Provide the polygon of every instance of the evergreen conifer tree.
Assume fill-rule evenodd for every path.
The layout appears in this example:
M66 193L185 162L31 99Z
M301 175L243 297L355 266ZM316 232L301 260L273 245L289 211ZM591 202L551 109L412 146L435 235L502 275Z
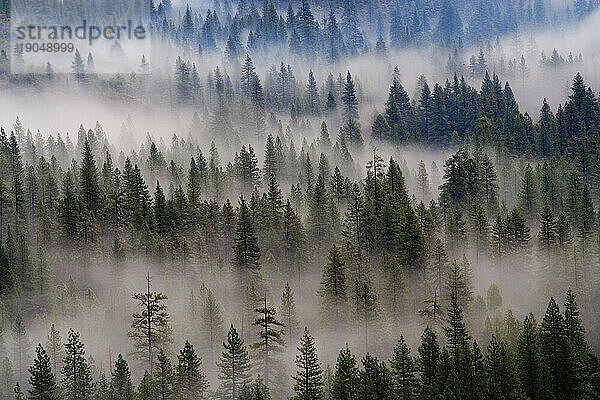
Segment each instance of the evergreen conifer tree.
M168 297L161 293L151 291L150 281L151 281L149 272L146 277L147 289L145 293L135 293L132 298L138 301L138 305L141 310L133 313L132 316L131 331L127 332L135 347L135 354L142 360L147 363L148 371L153 374L154 354L158 351L171 343L171 329L169 323L169 315L166 310L166 304L163 303Z
M331 389L331 393L334 399L347 400L355 399L357 395L359 372L355 356L352 355L347 345L346 348L341 350L338 356Z
M155 395L158 400L170 400L175 390L176 377L170 360L162 349L157 356L157 362L154 371Z
M120 400L129 400L135 397L135 391L131 379L131 373L128 365L120 353L115 362L115 366L112 374L110 388L111 399Z
M41 345L36 346L36 358L34 359L34 363L29 369L30 376L29 383L32 389L28 389L28 399L33 400L53 400L58 398L57 393L58 388L55 381L55 377L52 371L51 363L50 359Z
M208 383L204 374L200 367L202 363L202 359L197 356L193 346L187 341L178 356L177 377L177 385L179 394L183 400L189 400L203 398L208 387Z
M260 250L258 246L258 240L255 233L254 226L247 204L243 196L240 196L240 205L238 215L238 221L235 228L235 233L234 240L235 244L234 249L234 257L231 263L241 275L243 282L248 282L257 278L260 268L259 260L260 258Z
M220 376L219 374L221 397L234 400L240 398L240 391L243 386L250 383L250 376L249 371L251 367L250 360L247 349L244 345L244 341L239 336L232 324L227 335L227 342L223 343L224 350L221 355L220 359L217 361L217 365L220 369Z
M282 296L282 300L281 313L283 318L283 322L285 326L285 332L290 341L298 336L299 332L297 331L299 323L297 315L296 306L294 295L290 287L289 282L286 282Z
M270 387L270 384L275 382L276 377L274 373L275 367L277 360L274 355L282 351L285 344L283 328L284 324L275 318L275 307L268 307L266 298L263 298L264 305L253 310L259 315L252 324L260 329L258 333L259 341L252 344L252 348L256 351L263 370L263 378L266 385Z
M416 382L414 361L410 353L410 351L402 335L401 335L399 340L394 349L390 363L394 384L395 398L405 400L414 399L416 392Z
M65 344L65 354L63 360L62 376L63 392L65 399L74 400L78 399L85 400L91 399L93 394L93 385L91 373L89 365L85 356L85 350L84 345L80 339L80 334L70 329L67 341Z
M331 321L331 327L336 327L345 322L347 310L347 291L345 266L340 249L334 244L329 251L329 262L324 265L323 269L320 294L322 299L321 308L324 321Z
M318 400L324 398L323 387L323 373L316 352L314 340L306 327L304 333L300 341L300 345L298 348L299 354L296 355L295 363L298 369L296 375L292 376L295 382L293 387L296 394L292 399L303 400L313 399Z

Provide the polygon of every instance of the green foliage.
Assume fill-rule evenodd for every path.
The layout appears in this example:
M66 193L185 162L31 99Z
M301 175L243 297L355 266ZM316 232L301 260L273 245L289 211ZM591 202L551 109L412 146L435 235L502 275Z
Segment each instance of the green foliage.
M32 400L53 400L58 398L57 394L58 388L55 381L55 377L52 371L50 359L41 345L36 346L36 357L33 364L29 369L30 376L29 383L32 389L28 389L28 398Z
M417 385L415 376L416 366L409 349L402 335L401 335L399 340L394 349L392 357L390 360L390 365L393 377L394 385L395 398L400 399L407 400L415 398Z
M321 288L319 293L321 297L321 309L323 320L329 326L333 328L345 323L347 316L347 292L345 267L340 250L336 245L333 245L329 251L329 262L324 265L321 282Z
M68 338L65 344L65 354L63 359L62 378L64 396L67 399L80 399L84 400L91 399L93 392L91 371L85 356L85 350L84 345L80 339L80 334L71 329L68 334Z
M540 387L542 381L543 371L540 370L541 360L539 336L539 332L536 320L532 314L525 317L523 324L523 328L520 334L519 338L516 364L518 377L522 388L526 396L532 399L540 397L542 388Z
M282 294L282 298L281 313L283 317L283 322L285 326L285 332L290 341L297 337L299 333L298 331L299 321L298 321L296 305L294 295L290 287L289 282L286 282L284 290Z
M217 361L217 365L220 369L220 376L219 374L221 398L236 400L235 399L241 398L241 391L242 387L250 383L250 375L249 373L251 365L249 356L243 340L239 336L232 324L226 337L228 342L223 342L224 349L219 360Z
M235 236L234 257L232 261L233 266L241 275L243 282L247 282L257 277L260 269L260 251L252 220L250 215L250 211L243 196L240 196L240 205L238 213L238 220L235 229Z
M131 373L128 364L123 358L121 354L119 354L115 362L115 366L112 372L110 387L111 399L121 400L132 399L135 395L135 391L131 379Z
M153 380L155 385L155 393L158 399L163 400L171 399L175 391L176 380L176 376L170 360L163 350L161 350L157 357L157 362L155 367Z
M566 333L565 321L554 299L551 298L540 328L540 346L542 365L546 376L543 384L551 395L557 398L571 398L576 392L576 375L573 354L573 350L570 346Z
M488 372L486 384L486 395L490 398L517 399L522 398L519 392L515 373L511 358L505 343L497 340L496 336L492 335L488 349L485 361L486 368Z
M357 392L358 398L368 400L390 400L394 398L394 387L392 374L384 362L380 361L368 353L362 360L363 369L359 370L358 377L358 385Z
M138 387L138 396L140 400L148 400L155 399L156 397L155 387L155 383L152 376L148 371L145 371L144 375Z
M138 306L141 311L133 312L132 317L131 329L127 334L133 342L135 349L135 355L140 359L147 363L149 372L152 374L154 362L154 353L167 346L171 343L171 329L169 323L169 315L166 310L165 300L167 300L167 296L161 293L153 292L150 289L150 276L148 273L147 280L147 291L144 293L135 293L132 298L138 302Z
M265 384L260 375L258 375L254 382L243 386L240 391L239 397L236 399L243 400L270 400L271 398L269 388Z
M314 339L309 333L306 327L304 333L300 340L300 345L298 349L299 354L296 355L295 362L297 369L297 373L293 377L295 382L293 388L296 394L292 399L301 400L305 400L312 399L316 400L324 398L323 387L323 373L317 356Z
M258 341L252 344L252 348L256 351L258 360L262 364L263 374L265 384L270 387L275 378L274 373L277 361L276 354L282 352L285 345L284 334L284 324L276 319L275 315L276 311L274 307L268 307L266 298L263 298L264 305L253 310L258 315L252 325L258 327Z
M202 363L202 358L197 356L193 346L187 341L178 356L177 375L177 392L181 399L187 400L203 398L208 387L208 383L204 374L200 367Z
M346 348L341 350L337 358L336 367L331 388L331 394L334 398L342 400L348 400L356 398L358 394L359 371L355 356L351 354L351 353L347 345Z

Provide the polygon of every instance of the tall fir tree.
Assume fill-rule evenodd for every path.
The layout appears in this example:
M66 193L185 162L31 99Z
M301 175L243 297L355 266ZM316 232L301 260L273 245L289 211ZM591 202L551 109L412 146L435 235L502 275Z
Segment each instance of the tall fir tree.
M306 327L304 333L300 340L300 345L298 349L299 354L296 355L295 363L297 368L297 372L293 377L295 382L293 388L296 394L292 399L301 400L306 400L310 399L318 400L324 398L323 387L323 372L317 356L314 339L310 334Z
M240 205L238 213L238 220L235 228L234 243L234 257L232 261L233 266L240 275L242 282L247 282L257 279L260 269L260 250L258 244L258 240L255 231L254 226L246 200L241 195L240 200Z
M357 388L358 390L359 369L355 358L346 344L346 348L341 350L337 358L335 370L331 389L331 393L334 398L341 400L349 400L357 398L358 394Z
M54 374L52 371L51 362L49 357L44 349L40 344L36 348L36 357L33 364L29 369L30 376L29 383L31 387L28 391L28 398L32 400L52 400L57 399L58 387L56 383Z
M171 343L171 328L169 322L169 315L166 310L165 300L167 300L167 296L161 293L151 291L151 278L149 272L146 277L146 291L142 293L135 293L132 298L136 300L141 311L137 311L132 314L131 330L127 333L134 345L136 355L141 360L147 364L148 371L152 374L154 363L154 354Z
M394 349L390 363L394 384L395 398L405 400L415 399L417 384L415 373L415 364L402 334Z
M62 372L63 394L66 399L74 400L77 399L87 400L92 398L93 394L93 385L90 367L85 356L85 350L84 345L80 339L80 334L71 329L68 334L68 338L65 344L65 355L63 359L63 365Z
M232 324L226 337L227 341L223 343L224 350L220 358L217 362L217 366L221 369L219 374L221 398L234 400L239 398L239 393L242 387L250 383L250 376L249 372L251 367L250 359L243 340L239 336Z
M187 341L178 356L177 375L177 385L179 396L184 400L189 400L203 398L208 387L208 383L204 373L200 368L202 363L201 357L198 357L193 346Z

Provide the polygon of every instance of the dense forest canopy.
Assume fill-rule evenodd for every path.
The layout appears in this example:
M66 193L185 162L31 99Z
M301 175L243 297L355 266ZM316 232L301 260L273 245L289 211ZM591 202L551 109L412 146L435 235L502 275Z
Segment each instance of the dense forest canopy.
M106 1L21 1L0 4L3 22L79 23L81 19L111 23L132 15L151 31L149 53L124 40L89 48L80 43L64 58L33 59L9 43L3 24L0 64L0 399L120 399L159 400L216 399L594 399L600 396L600 290L600 104L593 46L543 47L552 33L579 39L598 19L597 1L424 1L236 2Z

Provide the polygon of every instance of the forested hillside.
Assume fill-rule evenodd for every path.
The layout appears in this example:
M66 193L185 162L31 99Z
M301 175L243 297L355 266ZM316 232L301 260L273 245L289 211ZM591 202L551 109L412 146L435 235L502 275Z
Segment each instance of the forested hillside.
M546 34L576 39L598 17L596 1L429 1L231 2L80 2L0 1L2 19L77 24L82 19L111 23L124 16L138 18L150 31L149 48L122 41L78 47L61 62L49 55L41 64L14 46L0 49L0 400L170 400L225 399L238 400L453 399L576 400L600 398L600 105L593 47L571 42L553 49Z

